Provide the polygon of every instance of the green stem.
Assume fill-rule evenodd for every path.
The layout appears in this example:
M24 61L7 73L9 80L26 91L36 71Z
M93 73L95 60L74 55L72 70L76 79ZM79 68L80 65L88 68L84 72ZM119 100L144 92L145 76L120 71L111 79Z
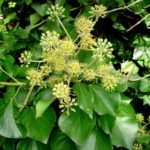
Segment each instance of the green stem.
M71 40L72 40L68 32L60 19L58 15L56 15L56 17L60 24L64 30L70 41Z
M27 104L28 101L32 92L34 88L34 86L33 84L30 88L28 93L24 101L23 105L20 109L19 111L21 112Z
M21 88L21 85L20 85L17 90L13 97L10 99L12 100L17 96Z
M0 70L3 72L16 82L20 82L12 76L0 67Z
M138 81L144 79L148 77L150 77L150 74L146 75L143 77L138 78L134 79L128 79L131 81Z
M5 87L5 85L12 86L21 86L26 84L22 82L13 83L15 82L0 82L0 85L4 85Z
M30 60L30 62L37 63L41 63L45 61L40 60L42 61L38 60Z

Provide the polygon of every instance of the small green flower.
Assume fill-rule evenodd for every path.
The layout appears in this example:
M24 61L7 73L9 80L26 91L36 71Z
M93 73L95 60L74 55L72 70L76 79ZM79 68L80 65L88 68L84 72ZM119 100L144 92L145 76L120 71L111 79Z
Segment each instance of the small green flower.
M136 116L136 120L140 123L142 123L144 120L144 116L140 113L139 112Z
M65 10L61 5L60 7L57 3L56 5L51 5L48 9L47 14L49 15L49 19L53 21L54 21L56 17L64 18L63 17L65 16L63 14Z
M24 64L24 66L25 64L27 68L28 66L31 62L32 58L32 53L29 51L24 51L21 55L21 57L19 59L20 63Z
M42 33L41 40L40 39L40 44L42 47L43 51L51 51L55 49L59 44L59 34L57 32L53 31L52 32L48 31L46 33Z
M105 17L106 13L106 9L107 9L105 6L101 5L94 5L96 6L92 7L90 13L92 17L96 17L97 20L99 17L103 17L101 18Z
M76 30L80 37L84 37L83 38L87 36L91 36L91 33L89 33L93 30L94 22L93 21L84 16L81 16L78 18L77 19L75 22L75 26Z
M133 146L133 150L143 150L143 148L141 144L137 143L136 142Z
M43 73L42 72L37 70L33 68L30 68L27 72L27 77L26 77L29 81L30 79L30 85L33 86L31 85L40 86L43 84Z
M9 2L8 3L8 7L10 8L14 8L16 6L16 2L11 2L13 1Z
M57 97L55 98L62 99L67 99L69 97L70 93L70 87L62 82L60 83L59 83L54 86L52 92L53 90L53 95Z
M98 60L103 62L104 61L108 59L111 59L113 57L112 52L113 51L112 44L110 42L109 43L107 39L98 38L97 42L94 44L93 49L93 56L95 59L99 59Z

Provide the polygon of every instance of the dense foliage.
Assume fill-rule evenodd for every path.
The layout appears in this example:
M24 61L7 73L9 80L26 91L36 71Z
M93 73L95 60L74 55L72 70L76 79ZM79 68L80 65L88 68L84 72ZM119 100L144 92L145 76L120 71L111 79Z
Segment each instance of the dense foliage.
M145 150L150 150L150 132L149 130L150 118L148 111L150 104L150 38L149 34L150 26L150 4L149 0L88 0L78 0L74 1L68 0L16 0L12 1L6 0L1 0L0 3L0 148L7 150L110 150L114 149Z

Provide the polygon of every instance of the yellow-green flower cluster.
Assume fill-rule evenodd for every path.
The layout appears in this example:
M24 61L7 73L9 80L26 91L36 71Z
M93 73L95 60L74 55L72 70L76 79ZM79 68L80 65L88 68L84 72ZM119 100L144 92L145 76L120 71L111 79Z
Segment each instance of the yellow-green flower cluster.
M133 150L143 150L143 148L141 144L137 143L136 142L133 146Z
M109 43L107 39L98 38L97 42L94 44L93 49L93 56L96 60L97 59L102 62L108 59L111 59L113 57L112 52L113 51L112 44L110 42Z
M51 51L56 48L59 44L59 34L57 32L53 31L52 32L48 31L46 33L42 33L41 40L40 39L40 44L42 47L43 51Z
M30 85L33 86L37 86L35 85L39 86L42 86L43 82L43 73L40 71L33 68L32 68L28 70L27 73L27 79L30 80Z
M80 37L90 36L92 34L90 34L93 29L94 23L93 21L84 16L81 16L78 18L77 19L75 22L75 24L76 30Z
M52 19L58 19L58 21L66 33L67 37L68 38L60 36L57 32L53 31L47 31L46 33L42 33L41 37L40 44L42 48L42 54L40 60L37 61L37 69L30 68L27 72L27 79L30 80L30 85L39 86L47 85L51 87L54 95L59 101L59 107L62 111L67 110L68 113L70 109L74 111L72 107L77 105L76 100L71 93L70 83L75 82L90 82L101 81L100 84L102 84L106 91L110 91L115 89L121 78L121 74L117 71L109 64L112 57L112 44L105 39L99 38L98 39L94 38L91 32L95 23L94 21L82 15L78 17L75 21L75 27L78 34L78 38L73 41L69 35L69 34L63 25L60 19L64 11L63 7L57 6L59 5L53 6L53 5L49 8L48 13ZM89 61L90 63L81 63L78 57L81 50L89 50L91 55L88 56ZM21 56L20 60L22 64L23 63L30 64L32 56L30 52L25 52ZM93 12L98 14L96 16L100 16L100 12L98 15L99 8L98 6L93 7Z
M105 17L106 13L106 9L107 9L105 6L101 5L94 5L96 6L92 7L90 13L92 17L96 17L97 20L99 17L103 17L101 18Z
M32 53L29 51L24 51L21 55L21 57L19 59L20 63L25 64L28 68L28 66L31 62L32 58Z
M61 18L65 16L63 14L65 10L61 5L60 7L57 3L56 5L51 5L48 9L47 14L49 15L49 19L53 21L56 17L60 17Z
M136 115L136 120L140 123L142 123L144 120L144 116L140 113Z
M59 108L63 109L62 110L62 111L67 110L67 112L68 114L70 110L74 111L75 110L71 107L78 105L77 104L74 98L71 99L70 95L71 91L70 87L68 86L70 85L64 84L62 81L61 83L55 84L55 85L53 89L53 95L57 98L59 99L60 103Z

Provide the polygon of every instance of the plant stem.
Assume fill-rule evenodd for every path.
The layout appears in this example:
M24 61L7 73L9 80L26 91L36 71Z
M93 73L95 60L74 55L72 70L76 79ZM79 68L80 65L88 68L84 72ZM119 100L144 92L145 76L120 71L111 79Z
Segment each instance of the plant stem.
M34 25L32 28L33 29L39 26L48 21L48 18L44 19L46 20L43 20L40 22Z
M16 83L12 82L0 82L0 85L4 85L13 86L21 86L26 84L27 83L19 82Z
M12 76L10 74L0 67L0 70L3 72L16 82L20 82Z
M69 39L70 40L72 40L68 32L60 19L58 15L56 15L56 17L62 27Z
M146 75L142 77L134 79L128 79L131 81L138 81L144 79L148 77L150 77L150 74L149 74L147 75Z
M29 92L28 92L23 104L23 105L20 109L19 111L21 112L27 104L28 101L32 92L34 88L34 85L32 85L29 90Z
M116 8L109 11L106 11L106 13L109 13L121 10L126 9L140 2L141 1L143 0L138 0L134 2L127 6Z

